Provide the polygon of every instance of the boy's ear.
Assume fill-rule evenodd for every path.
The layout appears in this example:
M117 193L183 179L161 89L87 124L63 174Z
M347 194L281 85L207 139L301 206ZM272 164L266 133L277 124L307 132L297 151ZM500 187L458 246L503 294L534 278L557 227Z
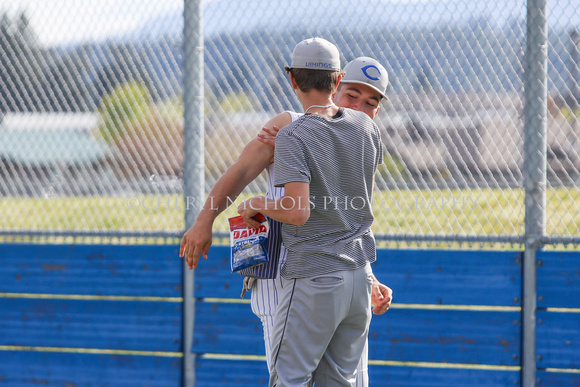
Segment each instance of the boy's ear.
M335 87L335 93L337 89L339 84L343 77L343 73L341 73L338 77Z
M291 84L291 85L294 90L298 90L298 86L294 77L291 71L289 71L288 74Z

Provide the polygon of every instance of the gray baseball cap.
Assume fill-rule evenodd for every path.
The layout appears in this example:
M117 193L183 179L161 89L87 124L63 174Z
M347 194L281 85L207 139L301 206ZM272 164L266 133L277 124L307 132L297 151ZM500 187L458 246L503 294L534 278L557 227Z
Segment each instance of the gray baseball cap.
M382 97L386 99L386 91L388 83L388 74L385 68L375 59L368 57L358 57L350 62L344 67L343 71L345 74L340 83L349 83L364 84L369 86L381 94Z
M323 38L315 37L299 42L294 48L292 56L292 62L290 66L285 66L286 71L294 68L309 69L323 70L340 71L340 54L338 48L333 44Z

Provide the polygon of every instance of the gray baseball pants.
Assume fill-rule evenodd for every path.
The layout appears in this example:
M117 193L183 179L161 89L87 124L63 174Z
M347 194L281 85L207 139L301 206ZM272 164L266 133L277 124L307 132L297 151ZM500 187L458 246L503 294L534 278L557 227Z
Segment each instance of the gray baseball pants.
M312 379L318 387L355 386L356 369L364 349L371 317L371 301L372 281L370 263L360 268L350 271L340 271L312 277L284 280L274 320L272 339L273 362L270 367L270 387L307 387Z

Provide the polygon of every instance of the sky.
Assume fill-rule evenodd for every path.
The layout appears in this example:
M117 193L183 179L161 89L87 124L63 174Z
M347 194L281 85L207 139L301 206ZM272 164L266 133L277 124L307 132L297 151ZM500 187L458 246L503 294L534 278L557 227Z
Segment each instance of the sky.
M0 0L0 11L13 16L24 10L28 17L41 45L46 46L66 45L86 41L98 41L110 37L119 36L147 27L147 20L173 15L180 15L183 11L183 0ZM260 25L266 25L274 28L282 24L296 22L304 19L303 15L306 11L311 21L323 18L337 19L338 23L344 20L346 5L353 5L358 0L333 0L329 1L293 0L290 4L285 0L201 0L204 5L204 18L206 33L226 28L250 28ZM353 13L364 13L375 19L385 17L384 13L376 10L407 5L440 7L458 0L375 0L358 2L362 9L352 9ZM291 7L294 16L284 13L285 7ZM223 18L224 9L230 12L231 18ZM414 17L420 14L427 18L431 16L417 11ZM284 19L284 23L276 23L277 18Z
M423 25L435 22L444 23L460 22L479 15L484 15L499 23L514 16L524 17L526 0L500 0L484 1L460 0L291 0L201 0L204 5L204 30L206 34L229 29L239 31L260 26L268 28L287 28L293 24L320 24L320 20L325 18L334 24L347 26L349 21L360 27L361 20L370 25L393 23L403 28L409 24ZM168 29L183 29L182 24L178 25L174 22L183 12L184 0L0 0L0 12L7 12L11 17L25 10L42 46L68 45L86 41L99 41L106 38L123 36L135 31L145 31L156 28L154 24L148 24L148 20L159 20L157 28ZM580 0L548 0L549 14L556 25L562 20L580 24Z

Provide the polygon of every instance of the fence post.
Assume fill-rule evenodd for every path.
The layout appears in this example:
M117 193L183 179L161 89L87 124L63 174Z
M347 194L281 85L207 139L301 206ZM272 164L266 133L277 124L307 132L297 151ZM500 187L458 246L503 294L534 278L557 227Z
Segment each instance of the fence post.
M527 7L526 59L525 78L524 151L525 224L525 247L523 263L522 318L522 370L521 374L523 386L534 386L536 381L536 275L537 271L536 254L537 250L542 247L542 241L545 234L546 187L547 121L547 11L546 0L528 0Z
M203 16L201 0L184 0L184 19L183 60L184 69L183 82L184 126L184 213L186 230L192 225L200 209L204 194L204 85L203 66L204 62L203 51ZM183 298L182 343L183 359L182 386L190 387L195 385L194 363L195 359L191 351L193 341L194 323L194 278L193 271L188 270L183 264Z

